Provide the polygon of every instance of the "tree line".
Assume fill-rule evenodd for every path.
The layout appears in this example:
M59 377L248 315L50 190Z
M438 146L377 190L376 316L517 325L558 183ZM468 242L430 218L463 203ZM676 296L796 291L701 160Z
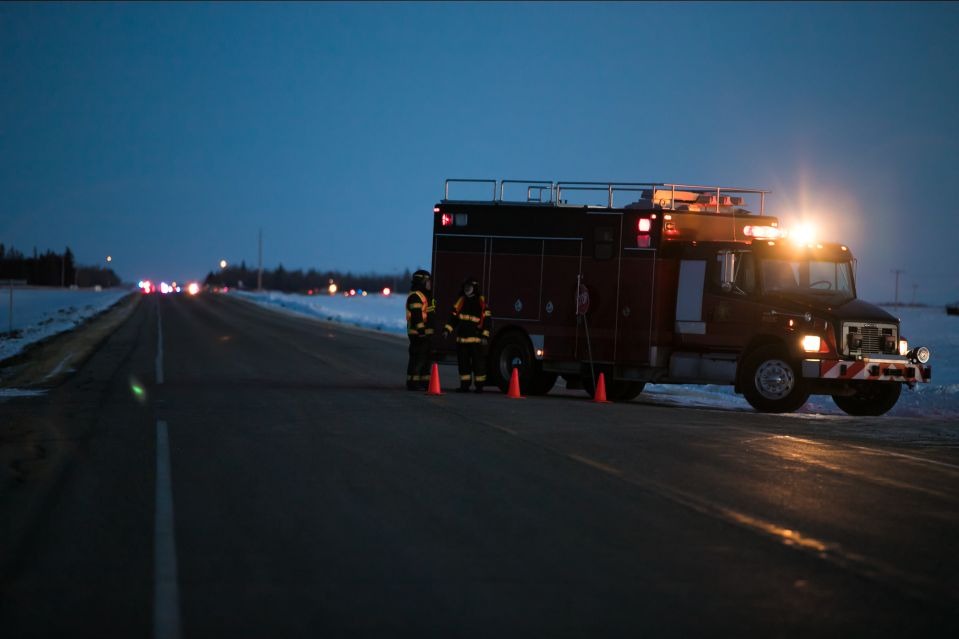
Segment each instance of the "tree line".
M335 283L339 292L351 289L379 292L385 287L395 290L408 290L412 273L407 269L402 272L382 274L378 273L355 274L349 271L345 272L332 270L320 271L311 268L305 272L301 269L287 271L280 263L275 270L263 269L262 276L262 288L276 291L305 293L311 291L319 293L328 292L330 283ZM204 283L209 286L245 289L257 289L257 269L247 267L244 261L238 266L230 266L207 274Z
M12 246L7 247L0 242L0 279L26 280L27 285L65 287L73 286L88 287L99 285L105 288L119 285L122 281L111 269L97 266L79 265L71 249L67 246L62 254L48 250L40 254L35 247L32 257L24 254Z

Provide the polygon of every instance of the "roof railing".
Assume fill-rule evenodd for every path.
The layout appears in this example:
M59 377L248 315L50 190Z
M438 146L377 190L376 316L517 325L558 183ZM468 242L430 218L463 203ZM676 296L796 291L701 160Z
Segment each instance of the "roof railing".
M551 204L566 204L562 197L564 192L605 192L607 208L615 208L615 194L626 192L649 194L651 202L658 202L674 211L678 202L700 206L715 207L715 212L720 212L723 205L723 196L734 196L748 194L760 196L760 215L764 215L765 196L772 192L768 190L734 187L694 185L662 182L611 182L559 181L506 179L498 181L494 179L446 179L444 187L444 200L449 201L450 184L486 184L492 186L492 199L465 199L456 201L483 202L524 202L506 198L507 187L526 186L526 203ZM548 191L549 198L544 199Z

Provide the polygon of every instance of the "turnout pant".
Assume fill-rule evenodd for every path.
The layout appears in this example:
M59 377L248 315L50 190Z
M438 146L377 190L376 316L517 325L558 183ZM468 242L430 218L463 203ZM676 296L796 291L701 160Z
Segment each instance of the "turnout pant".
M428 382L429 378L430 350L430 339L426 336L410 336L408 365L407 374L407 386L413 386Z
M486 347L479 343L459 343L457 347L457 356L461 387L468 388L472 379L478 388L484 387L486 380Z

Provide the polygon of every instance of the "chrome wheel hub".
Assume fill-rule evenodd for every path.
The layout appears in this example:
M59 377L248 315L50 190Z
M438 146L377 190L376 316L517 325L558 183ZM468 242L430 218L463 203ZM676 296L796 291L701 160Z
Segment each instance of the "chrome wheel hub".
M795 386L796 382L794 374L790 366L782 360L768 360L760 365L756 372L754 382L756 388L763 397L772 400L777 400L788 396Z

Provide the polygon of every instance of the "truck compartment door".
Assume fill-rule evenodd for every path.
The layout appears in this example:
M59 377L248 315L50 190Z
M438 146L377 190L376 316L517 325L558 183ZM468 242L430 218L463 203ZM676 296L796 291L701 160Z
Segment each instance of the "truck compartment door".
M706 326L702 314L703 298L706 268L706 260L681 260L676 305L675 330L677 335L681 340L684 335L703 335L706 331Z

